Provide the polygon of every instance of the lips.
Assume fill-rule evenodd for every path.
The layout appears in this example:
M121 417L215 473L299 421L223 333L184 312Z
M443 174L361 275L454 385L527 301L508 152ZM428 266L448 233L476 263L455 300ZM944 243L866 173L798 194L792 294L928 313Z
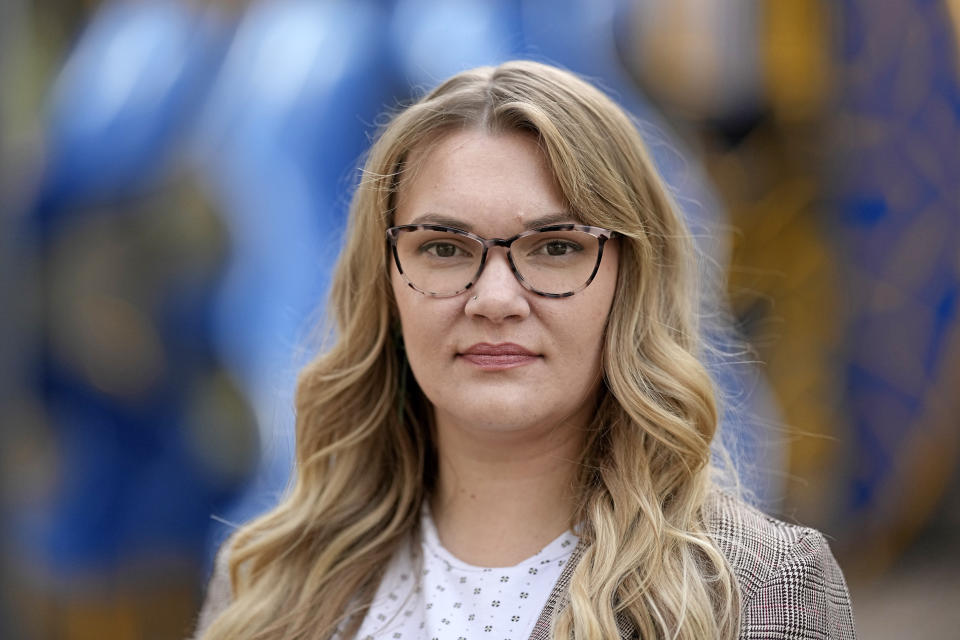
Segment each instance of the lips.
M533 363L539 359L539 355L519 345L512 343L491 344L478 342L459 354L461 358L484 369L506 369Z

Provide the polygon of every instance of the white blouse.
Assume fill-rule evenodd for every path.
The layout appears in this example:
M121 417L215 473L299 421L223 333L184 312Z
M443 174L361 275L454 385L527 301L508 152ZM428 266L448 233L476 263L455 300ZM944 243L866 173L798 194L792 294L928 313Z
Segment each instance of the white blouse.
M573 531L564 533L535 555L511 567L487 568L470 565L457 559L441 545L429 510L424 504L419 544L403 545L393 556L356 637L365 640L386 638L400 640L430 639L435 640L527 640L551 592L578 540Z

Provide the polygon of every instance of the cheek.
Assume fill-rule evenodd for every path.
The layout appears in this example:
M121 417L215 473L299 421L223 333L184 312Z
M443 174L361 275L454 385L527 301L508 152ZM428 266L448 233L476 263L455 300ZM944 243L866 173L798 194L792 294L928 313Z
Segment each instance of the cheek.
M598 285L594 290L587 290L592 294L579 301L581 305L575 314L579 322L568 324L566 338L584 360L599 364L604 347L606 329L612 308L615 303L614 298L617 271L615 267L597 275L604 276L594 283Z
M415 326L422 315L417 313L418 305L422 305L425 296L414 290L407 284L394 266L391 270L391 284L399 318L405 332Z
M452 300L431 298L414 290L406 284L394 270L392 278L394 296L401 325L404 344L408 359L413 367L423 369L423 363L435 362L445 354L443 338L449 335L456 303Z
M405 343L411 343L416 341L416 337L419 332L423 314L417 314L417 303L412 294L420 295L411 289L398 276L394 276L393 281L393 290L400 322Z
M569 338L572 345L576 345L579 356L586 362L588 358L593 362L602 353L607 314L599 312L594 308L590 310L586 316L580 316L585 319L572 329L572 334Z

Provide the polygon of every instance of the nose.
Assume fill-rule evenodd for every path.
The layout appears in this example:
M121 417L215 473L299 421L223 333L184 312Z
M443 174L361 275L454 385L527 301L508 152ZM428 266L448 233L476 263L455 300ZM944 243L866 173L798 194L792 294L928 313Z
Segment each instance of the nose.
M470 289L466 292L469 297L464 312L473 317L483 317L497 323L513 318L522 319L530 313L527 291L518 280L511 267L505 250L501 248L492 248L489 253L481 275Z

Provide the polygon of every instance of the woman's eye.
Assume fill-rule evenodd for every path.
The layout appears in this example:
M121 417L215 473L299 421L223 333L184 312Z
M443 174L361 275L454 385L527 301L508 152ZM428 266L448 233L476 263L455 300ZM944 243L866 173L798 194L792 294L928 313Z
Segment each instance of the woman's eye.
M564 256L582 250L582 247L573 242L565 240L549 240L541 245L539 252L549 256Z
M448 258L457 256L463 254L463 250L455 244L442 242L435 242L426 245L420 250L423 252L428 253L441 258Z

